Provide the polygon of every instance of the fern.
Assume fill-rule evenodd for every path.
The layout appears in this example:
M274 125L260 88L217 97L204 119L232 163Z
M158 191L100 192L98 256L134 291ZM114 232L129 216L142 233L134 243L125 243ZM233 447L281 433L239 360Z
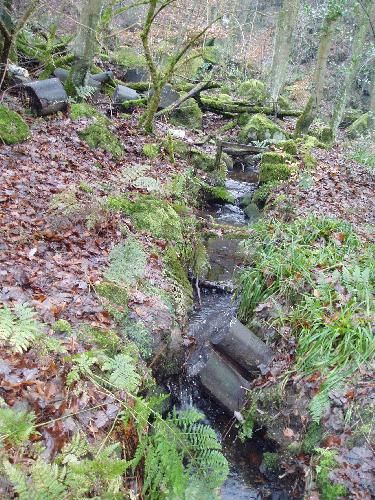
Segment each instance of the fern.
M134 165L130 167L122 170L120 174L120 179L125 186L127 186L133 183L140 177L148 170L150 169L150 166L146 165Z
M136 370L134 362L130 356L123 354L119 354L112 358L107 358L107 359L102 366L102 370L110 372L108 379L111 386L117 389L121 389L134 394L139 388L141 381L140 376Z
M25 305L17 305L12 312L7 306L0 310L0 344L5 344L10 346L15 351L21 353L27 350L36 338L42 326L36 321L35 317L36 315L33 309Z
M3 466L6 474L16 493L17 493L20 500L28 500L30 497L30 490L26 474L21 470L18 466L10 464L8 461L4 461Z
M57 464L48 464L39 458L32 467L31 478L32 476L32 486L30 498L44 500L52 500L65 498L66 488L62 481Z
M0 408L0 442L6 439L10 444L19 445L28 440L30 435L35 432L35 413L24 411L16 411L10 408Z
M211 492L222 485L228 473L228 464L221 452L221 446L218 442L214 430L200 422L205 415L194 409L178 412L174 411L166 420L159 420L154 427L155 431L146 450L144 493L150 498L182 498L187 490L189 484L204 483Z

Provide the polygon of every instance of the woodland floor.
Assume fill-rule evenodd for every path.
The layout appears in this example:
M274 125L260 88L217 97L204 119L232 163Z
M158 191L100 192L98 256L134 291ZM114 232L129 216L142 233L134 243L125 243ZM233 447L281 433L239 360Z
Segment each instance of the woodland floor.
M112 189L138 192L129 186L121 186L121 170L146 161L153 167L147 174L165 183L175 173L188 167L183 161L173 165L165 157L150 161L143 156L142 146L151 140L139 134L136 125L136 117L126 121L114 118L113 123L125 149L125 159L119 163L112 161L109 154L96 150L92 151L76 134L88 123L84 119L77 123L64 117L45 121L29 119L32 129L32 138L25 143L13 146L0 146L0 299L1 303L26 302L35 308L43 321L48 325L61 318L68 320L75 328L85 323L91 326L111 327L112 320L93 288L102 277L110 250L121 238L120 225L133 232L131 221L120 215L108 214L100 208L100 202ZM42 363L38 354L32 350L21 356L1 349L0 372L7 402L21 409L34 409L42 422L50 422L40 429L47 448L46 458L51 457L62 447L68 435L79 426L93 436L99 435L120 409L111 395L101 392L89 383L85 395L78 397L65 387L60 357L44 356ZM292 180L278 189L274 197L286 196L286 201L271 210L269 214L287 219L300 215L315 214L336 217L351 222L363 241L373 240L375 219L375 176L355 162L347 160L339 146L329 151L316 150L318 165L313 172ZM335 474L355 492L353 498L370 498L375 492L371 483L375 462L370 443L348 450L344 444L353 431L345 427L344 414L352 400L375 400L372 372L364 369L358 381L333 397L330 415L326 417L327 441L340 450L339 460L343 465ZM170 319L160 314L161 305L140 291L134 291L130 298L130 309L146 320L153 307L159 312L159 323L168 328ZM146 280L163 285L162 262L156 254L148 263ZM79 203L80 209L54 204L56 197L67 192L74 193L70 203ZM206 132L211 133L225 121L211 118L206 120ZM72 354L82 348L68 337L64 342L68 352ZM288 355L284 353L279 366L284 370L288 365ZM146 246L151 243L146 233L142 238ZM89 229L86 222L91 214L93 222ZM164 242L152 241L162 248ZM310 389L314 390L314 381L310 380ZM66 418L75 413L75 418Z

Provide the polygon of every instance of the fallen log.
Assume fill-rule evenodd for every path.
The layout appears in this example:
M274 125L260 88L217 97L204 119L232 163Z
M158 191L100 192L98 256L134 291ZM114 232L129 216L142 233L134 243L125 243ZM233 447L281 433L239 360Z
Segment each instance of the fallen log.
M250 154L250 153L255 154L261 154L270 149L268 148L257 147L255 146L235 143L223 141L217 141L217 151L215 159L215 168L218 169L220 164L221 159L223 152L228 154L231 156L246 156Z
M233 414L235 411L239 411L243 408L247 401L247 390L250 386L250 382L243 378L233 365L222 356L211 348L207 348L203 351L199 353L200 361L198 365L194 365L190 371L190 375L197 375L202 385L223 407Z
M223 329L217 332L211 339L211 343L228 357L232 359L243 368L249 372L253 372L257 369L259 365L268 365L273 357L273 351L258 337L240 322L235 317L230 321L229 329Z
M24 87L30 100L31 110L38 116L44 116L62 111L66 111L68 106L68 96L61 81L57 78L51 78L51 79L36 81L25 84Z
M250 114L263 114L276 116L282 118L286 116L298 117L302 114L302 110L288 110L276 109L272 106L260 106L254 105L240 101L232 101L224 102L220 100L209 97L200 96L199 100L204 110L224 115L233 114L249 113Z
M113 72L111 71L104 72L98 73L94 75L90 75L88 79L88 85L97 88L101 88L102 84L107 83L111 81L113 76ZM55 77L59 79L63 83L65 83L69 75L69 70L62 68L56 68L53 73Z

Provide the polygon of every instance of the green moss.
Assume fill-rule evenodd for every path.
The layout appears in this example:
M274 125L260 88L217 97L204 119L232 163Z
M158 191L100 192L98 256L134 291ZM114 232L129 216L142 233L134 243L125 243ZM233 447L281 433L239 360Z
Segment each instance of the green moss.
M278 470L280 466L280 458L278 454L279 453L265 452L263 455L263 463L267 470L271 472L274 472Z
M252 79L242 83L239 87L238 92L239 95L248 99L251 103L258 104L262 104L267 98L267 91L265 86L263 82L258 80Z
M130 215L137 229L147 231L155 237L173 241L183 241L182 230L182 224L179 216L170 204L165 201L150 197L146 195L140 196L134 201L130 201L126 198L122 197L110 197L107 201L108 208L117 210L121 210L127 214Z
M78 120L82 118L88 118L90 119L95 118L99 122L104 124L102 125L111 124L110 120L103 114L97 110L94 106L90 105L87 103L75 103L70 106L70 116L72 120Z
M302 445L302 450L304 453L311 454L313 453L320 443L323 437L323 429L320 424L316 422L312 422L309 426L303 440Z
M115 331L103 328L97 327L93 327L90 325L85 325L82 329L80 334L80 338L84 341L91 343L100 348L104 350L109 354L113 354L119 351L121 344L121 340L119 336Z
M279 181L271 181L273 182L268 182L259 187L254 193L252 198L254 203L260 207L263 207L267 201L269 197L272 192L280 183Z
M309 134L315 137L321 142L325 144L330 144L332 141L332 128L327 125L326 123L321 120L315 120L312 125L311 125L309 130Z
M216 203L220 203L224 204L228 203L230 204L234 203L235 199L227 189L223 186L210 186L204 183L202 186L202 189L207 202Z
M7 108L6 106L0 105L0 142L7 144L14 144L19 143L25 141L29 137L30 133L29 127L19 114Z
M252 141L265 141L278 142L286 139L287 133L284 131L266 116L261 114L257 114L252 116L248 122L241 130L239 136L240 141L244 143L248 143Z
M168 152L169 156L177 154L183 159L189 161L195 168L203 170L207 172L215 172L215 165L216 155L208 153L198 148L191 147L183 141L170 138L163 141L163 146ZM229 161L226 155L223 155L219 170L226 174L227 166L227 161Z
M59 319L53 324L52 328L54 332L60 333L71 334L72 332L72 328L69 322L65 320L61 319Z
M220 52L218 48L214 46L206 46L203 50L203 58L205 62L215 65L220 64L221 60L221 56Z
M81 181L78 186L80 190L86 193L93 193L94 191L94 189L89 185L83 181Z
M291 176L292 170L290 166L285 164L262 164L260 169L259 178L259 183L268 183L274 181L286 180Z
M177 109L172 112L170 116L170 121L173 125L178 126L182 126L189 129L201 129L202 127L203 114L197 102L192 98L187 100Z
M92 148L100 148L109 153L116 159L120 159L124 152L123 148L118 138L103 124L96 123L90 125L83 130L78 133L81 138Z
M121 288L105 287L103 285L100 292L105 293L114 300L115 298L122 306L125 299L125 291L120 289L125 286L133 286L144 277L147 263L147 255L142 245L136 239L129 237L126 241L115 246L111 251L109 255L109 261L110 265L104 274L105 279L118 285Z
M305 136L299 146L299 152L304 164L307 169L312 169L317 165L317 161L312 151L315 148L321 146L320 141L316 137L312 136Z
M193 289L191 284L188 278L187 271L184 267L175 249L176 248L168 248L163 257L164 262L166 267L166 271L167 275L179 284L185 295L190 303L192 303Z
M319 463L316 467L316 480L321 496L322 500L335 500L340 497L347 497L347 491L346 486L335 483L333 483L329 476L331 471L338 465L335 459L336 452L326 449L319 449L320 457Z
M295 156L297 153L297 145L295 141L291 139L289 140L281 141L277 143L277 148L282 150L287 153L293 156Z
M284 96L280 96L277 103L280 108L284 110L288 110L292 108L292 105L288 97Z
M153 340L151 332L147 329L143 322L139 321L138 322L130 324L125 327L123 331L127 338L133 342L137 347L143 359L147 361L151 359L153 352Z
M102 282L95 286L96 293L101 297L105 298L111 303L122 307L127 306L128 300L128 293L126 289L122 286L113 282Z
M144 56L139 54L133 49L129 47L122 47L116 51L111 55L111 59L119 65L124 67L128 69L129 68L135 69L140 68L146 67L146 62Z
M369 113L366 113L356 120L352 124L347 130L348 136L351 138L355 138L366 133L368 131L369 127Z
M282 154L275 152L267 152L262 155L262 159L259 174L259 183L269 183L275 181L285 180L289 178L293 170L293 166L290 164L293 160L293 157L287 154Z
M157 144L145 144L143 147L143 153L147 158L154 159L159 155L160 149L159 145Z

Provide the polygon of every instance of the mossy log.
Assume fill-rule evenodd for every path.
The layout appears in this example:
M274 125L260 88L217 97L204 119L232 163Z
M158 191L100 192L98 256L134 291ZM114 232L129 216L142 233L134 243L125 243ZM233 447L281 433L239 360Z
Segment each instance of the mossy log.
M229 328L218 332L211 340L213 345L227 356L232 359L247 371L252 372L256 370L259 365L268 365L273 356L273 352L267 345L245 326L234 317L230 323Z
M32 111L38 116L44 116L59 112L60 111L66 111L68 106L68 96L61 81L57 78L31 82L25 85L26 91L30 99L31 107Z
M240 411L245 405L247 398L247 391L251 384L244 378L240 374L233 365L213 349L209 348L204 351L200 355L204 361L200 365L201 369L197 371L201 383L205 388L222 406L230 412Z
M223 101L210 97L206 97L200 96L200 102L203 108L207 111L211 111L215 113L224 115L231 114L239 114L243 113L260 114L273 115L281 118L286 116L299 117L303 111L299 110L288 110L276 109L272 106L262 106L254 105L241 101Z

